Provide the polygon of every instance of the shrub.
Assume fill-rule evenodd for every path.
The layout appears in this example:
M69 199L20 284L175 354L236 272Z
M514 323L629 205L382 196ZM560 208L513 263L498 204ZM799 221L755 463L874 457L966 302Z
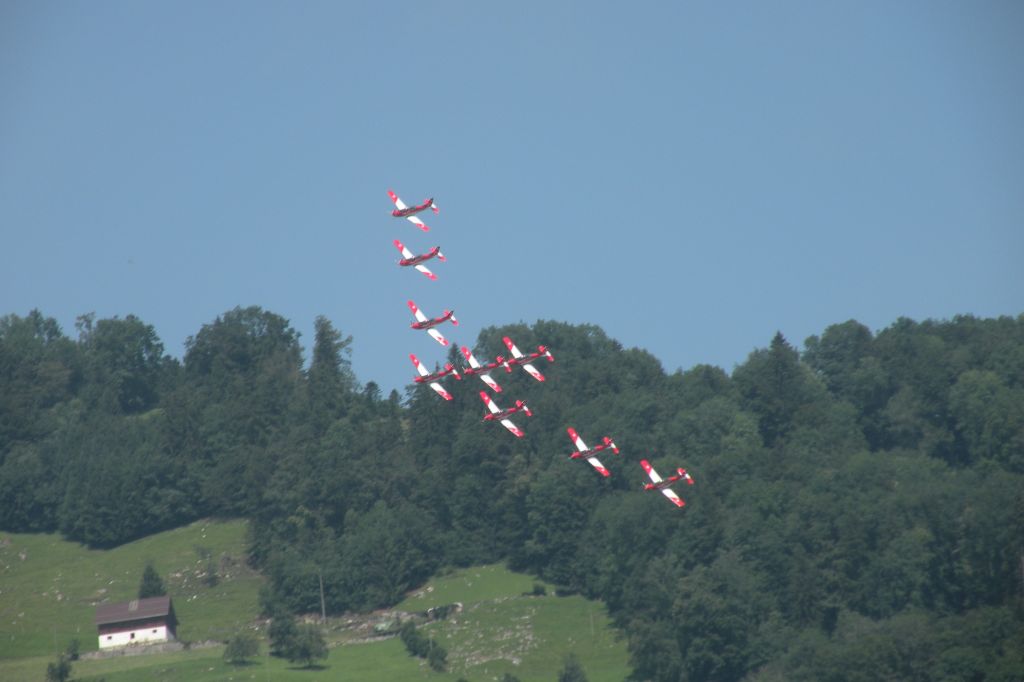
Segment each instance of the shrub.
M259 642L255 635L248 631L240 631L229 640L224 652L224 660L232 664L238 665L246 662L247 659L256 657L259 653Z
M431 669L437 672L443 672L446 668L447 650L441 645L431 638L429 641L429 651L427 657L427 661Z
M327 658L328 653L326 643L319 627L310 623L297 627L294 635L289 642L284 652L285 659L294 663L301 663L306 667L311 667L314 661Z

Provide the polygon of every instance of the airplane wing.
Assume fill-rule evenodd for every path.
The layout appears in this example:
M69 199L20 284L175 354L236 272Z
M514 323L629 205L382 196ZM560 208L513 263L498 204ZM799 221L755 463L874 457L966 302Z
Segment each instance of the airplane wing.
M514 424L508 419L503 419L500 423L517 437L522 438L524 435L522 431Z
M503 340L506 346L515 358L520 358L524 356L508 336L504 336Z
M432 382L428 385L443 398L448 401L450 401L454 398L437 382Z
M388 194L398 210L405 210L408 208L404 203L392 190L388 190ZM424 222L414 215L410 215L405 218L424 231L429 231L429 227L423 223Z
M517 359L522 359L524 355L509 337L503 337L503 341L511 354ZM532 377L541 382L545 381L545 378L530 362L522 365L525 371L527 371ZM511 372L510 365L507 366Z
M578 434L573 427L568 427L567 432L570 438L574 443L577 449L581 452L585 451L589 448Z
M678 507L681 507L685 506L685 502L672 490L666 487L661 489L661 492L671 501Z
M484 403L491 413L497 413L501 411L485 391L480 391L480 395L481 399Z
M479 369L480 365L476 358L466 346L461 347L461 351L463 355L472 368Z
M481 380L493 390L497 393L503 392L500 386L488 373L479 373L478 375ZM464 346L460 348L464 356L472 369L480 369L481 365L475 357L467 347Z
M502 390L499 384L491 377L489 373L485 373L479 375L482 381L490 387L493 391L500 393Z
M410 354L410 358L414 366L417 370L421 376L426 376L430 373L426 369L414 354Z
M405 210L408 208L400 198L393 191L389 189L388 194L391 199L394 203L397 209L401 210Z
M660 477L647 460L642 459L640 463L642 467L649 477L654 483L660 483L663 479Z
M448 340L435 328L430 328L426 332L443 346L447 347L449 344Z
M527 363L522 365L523 369L529 373L532 377L541 382L545 381L544 375L537 370L531 363Z
M405 218L416 225L421 230L425 232L429 231L429 227L421 220L415 215L410 215Z
M400 252L405 259L410 259L414 258L414 254L407 249L400 241L396 239L392 242Z
M647 460L641 460L641 465L646 473L654 483L661 483L663 480L653 468ZM685 503L674 491L667 487L659 489L663 494L678 507L684 507Z
M410 300L407 304L417 321L422 322L426 322L429 320L423 312L418 308L414 302Z
M410 260L416 257L414 254L397 239L393 241L395 246L400 252L405 260ZM432 280L436 280L436 276L427 268L421 264L418 264L413 267Z
M586 459L595 469L605 477L609 477L610 473L601 463L596 457L590 457Z

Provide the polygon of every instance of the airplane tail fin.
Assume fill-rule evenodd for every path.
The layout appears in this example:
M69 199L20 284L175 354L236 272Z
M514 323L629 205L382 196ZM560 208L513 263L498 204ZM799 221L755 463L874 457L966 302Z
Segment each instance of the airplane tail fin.
M437 255L438 260L442 262L446 262L446 258L440 250L438 250Z
M604 443L611 448L614 454L619 454L619 449L616 445L611 439L611 438L606 436L604 439Z
M448 315L451 322L454 326L458 326L458 322L454 315L453 311L447 310L446 310L444 315Z

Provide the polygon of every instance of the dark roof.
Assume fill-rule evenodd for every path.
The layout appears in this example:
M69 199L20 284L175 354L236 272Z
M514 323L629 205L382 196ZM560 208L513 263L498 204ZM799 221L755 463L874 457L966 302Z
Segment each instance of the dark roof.
M127 602L99 605L96 610L95 624L99 625L139 620L174 615L170 596L160 596L133 600Z

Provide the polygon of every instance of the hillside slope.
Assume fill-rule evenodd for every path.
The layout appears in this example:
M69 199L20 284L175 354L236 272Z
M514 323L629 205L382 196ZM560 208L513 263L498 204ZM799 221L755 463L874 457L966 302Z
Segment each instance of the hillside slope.
M50 534L22 534L0 533L0 660L54 655L76 637L83 653L99 648L93 619L96 605L135 598L145 563L151 561L165 582L180 623L177 635L183 642L226 638L241 624L257 618L257 593L264 579L245 564L246 522L204 520L108 550L92 550ZM209 578L211 567L217 578Z
M447 620L423 626L424 632L449 649L449 672L434 673L421 660L410 657L397 638L366 639L352 630L351 621L370 623L391 617L392 611L331 619L326 628L330 657L315 669L302 669L281 659L268 658L266 642L261 642L261 655L247 666L235 667L222 662L223 646L167 653L77 661L73 665L74 679L122 682L144 679L187 682L211 682L243 679L392 681L400 678L443 681L496 679L509 672L524 682L554 679L570 651L582 661L591 682L619 682L629 674L627 647L612 628L603 604L576 596L554 597L552 585L544 585L547 595L531 596L539 583L531 576L512 572L497 564L456 570L437 577L397 606L395 611L418 614L433 606L460 602L464 609ZM116 600L132 598L144 563L151 559L166 579L181 619L179 634L186 640L226 639L240 624L255 621L260 577L234 564L244 548L245 523L208 521L170 531L109 551L88 550L48 535L3 535L1 596L21 595L3 605L6 624L0 626L4 660L0 660L0 679L17 682L40 679L53 655L73 637L79 637L84 652L96 649L92 603L103 597ZM196 545L228 558L218 584L210 588L203 581L203 560L197 557Z

